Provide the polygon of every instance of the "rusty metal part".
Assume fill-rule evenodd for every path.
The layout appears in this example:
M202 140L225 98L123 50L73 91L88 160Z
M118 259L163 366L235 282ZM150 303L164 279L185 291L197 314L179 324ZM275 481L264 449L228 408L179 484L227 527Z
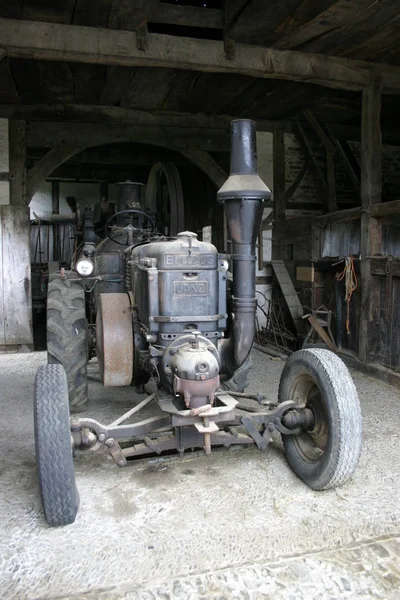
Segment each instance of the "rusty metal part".
M130 410L114 421L110 424L110 427L114 427L119 425L146 406L154 399L156 394L154 393L153 393L145 399Z
M124 293L110 293L106 294L100 294L96 322L96 349L102 381L105 386L129 386L132 380L134 354L133 337L132 314L128 294Z
M185 400L185 403L188 408L197 408L208 403L213 404L215 395L220 386L220 380L219 375L213 378L204 381L196 380L183 379L175 375L174 378L174 392L177 394L182 394Z
M241 422L260 450L265 450L270 442L272 432L275 430L287 435L292 434L299 434L302 428L290 429L284 425L283 419L283 415L290 410L296 410L300 412L299 407L292 401L286 401L281 403L274 409L266 413L253 413L249 416L242 417ZM264 431L260 432L260 427L263 427Z
M293 430L299 428L308 430L314 428L315 421L314 414L312 410L308 408L303 409L289 410L282 416L281 420L283 425L289 429Z

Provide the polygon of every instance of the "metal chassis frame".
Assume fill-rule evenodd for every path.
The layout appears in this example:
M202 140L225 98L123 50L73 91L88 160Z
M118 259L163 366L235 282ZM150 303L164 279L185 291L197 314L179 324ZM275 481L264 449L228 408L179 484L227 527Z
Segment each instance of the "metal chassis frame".
M277 431L286 435L301 433L303 427L311 426L310 415L292 401L287 401L277 404L269 402L259 408L238 405L233 395L243 398L256 399L260 403L263 396L231 393L221 391L216 394L220 406L212 407L208 405L192 410L178 410L173 403L174 397L161 391L151 395L110 424L104 425L92 418L71 418L71 436L75 455L101 453L109 453L119 467L126 466L128 457L145 456L175 450L182 456L186 449L203 448L206 454L210 454L212 446L251 445L255 444L259 450L266 451L273 432ZM163 412L159 415L131 424L122 424L155 399ZM217 423L223 423L223 430L219 429ZM120 440L126 440L121 447Z

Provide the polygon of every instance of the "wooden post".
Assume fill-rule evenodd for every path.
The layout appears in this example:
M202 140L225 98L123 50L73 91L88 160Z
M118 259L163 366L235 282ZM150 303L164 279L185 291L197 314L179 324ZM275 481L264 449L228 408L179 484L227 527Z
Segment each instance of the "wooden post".
M326 149L326 164L327 186L327 206L328 212L333 212L337 210L336 191L335 165L334 154L330 150Z
M275 130L273 136L273 187L274 209L274 217L275 221L280 221L285 220L285 203L286 205L285 196L285 159L284 136L283 128L279 126Z
M60 205L59 204L59 181L52 181L52 214L59 214ZM53 225L53 261L58 261L60 252L59 251L59 234L58 236L59 230L58 226L55 222Z
M368 257L381 250L381 226L378 220L371 216L371 211L374 205L381 202L382 182L382 141L380 124L381 98L382 83L379 77L375 77L368 88L364 89L362 95L361 144L361 199L362 205L361 228L361 296L359 342L359 357L364 363L374 358L379 344L380 280L371 274L371 261Z
M10 192L10 204L14 206L26 206L26 153L25 130L25 121L21 120L9 120L9 170Z

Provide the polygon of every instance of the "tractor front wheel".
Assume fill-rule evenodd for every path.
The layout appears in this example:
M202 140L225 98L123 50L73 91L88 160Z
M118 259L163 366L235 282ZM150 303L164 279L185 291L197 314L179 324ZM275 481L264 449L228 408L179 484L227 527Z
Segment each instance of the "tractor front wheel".
M280 381L279 392L279 402L290 400L295 402L299 407L311 409L313 416L313 424L298 435L282 435L283 442L288 462L295 473L310 487L315 490L323 490L342 485L353 475L360 457L362 442L362 423L360 405L354 382L346 366L340 358L332 352L324 349L305 349L292 354L286 362Z
M79 496L76 485L72 451L69 412L67 378L62 365L53 364L40 367L36 376L34 392L34 420L36 455L40 490L46 521L51 526L60 526L69 524L75 521L79 505Z

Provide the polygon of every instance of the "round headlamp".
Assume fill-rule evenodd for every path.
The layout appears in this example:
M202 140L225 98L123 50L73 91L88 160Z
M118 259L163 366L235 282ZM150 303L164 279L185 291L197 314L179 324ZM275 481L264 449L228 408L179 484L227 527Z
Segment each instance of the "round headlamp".
M88 277L92 274L94 270L94 266L92 261L87 258L83 258L77 262L76 266L76 270L80 276L84 277Z

